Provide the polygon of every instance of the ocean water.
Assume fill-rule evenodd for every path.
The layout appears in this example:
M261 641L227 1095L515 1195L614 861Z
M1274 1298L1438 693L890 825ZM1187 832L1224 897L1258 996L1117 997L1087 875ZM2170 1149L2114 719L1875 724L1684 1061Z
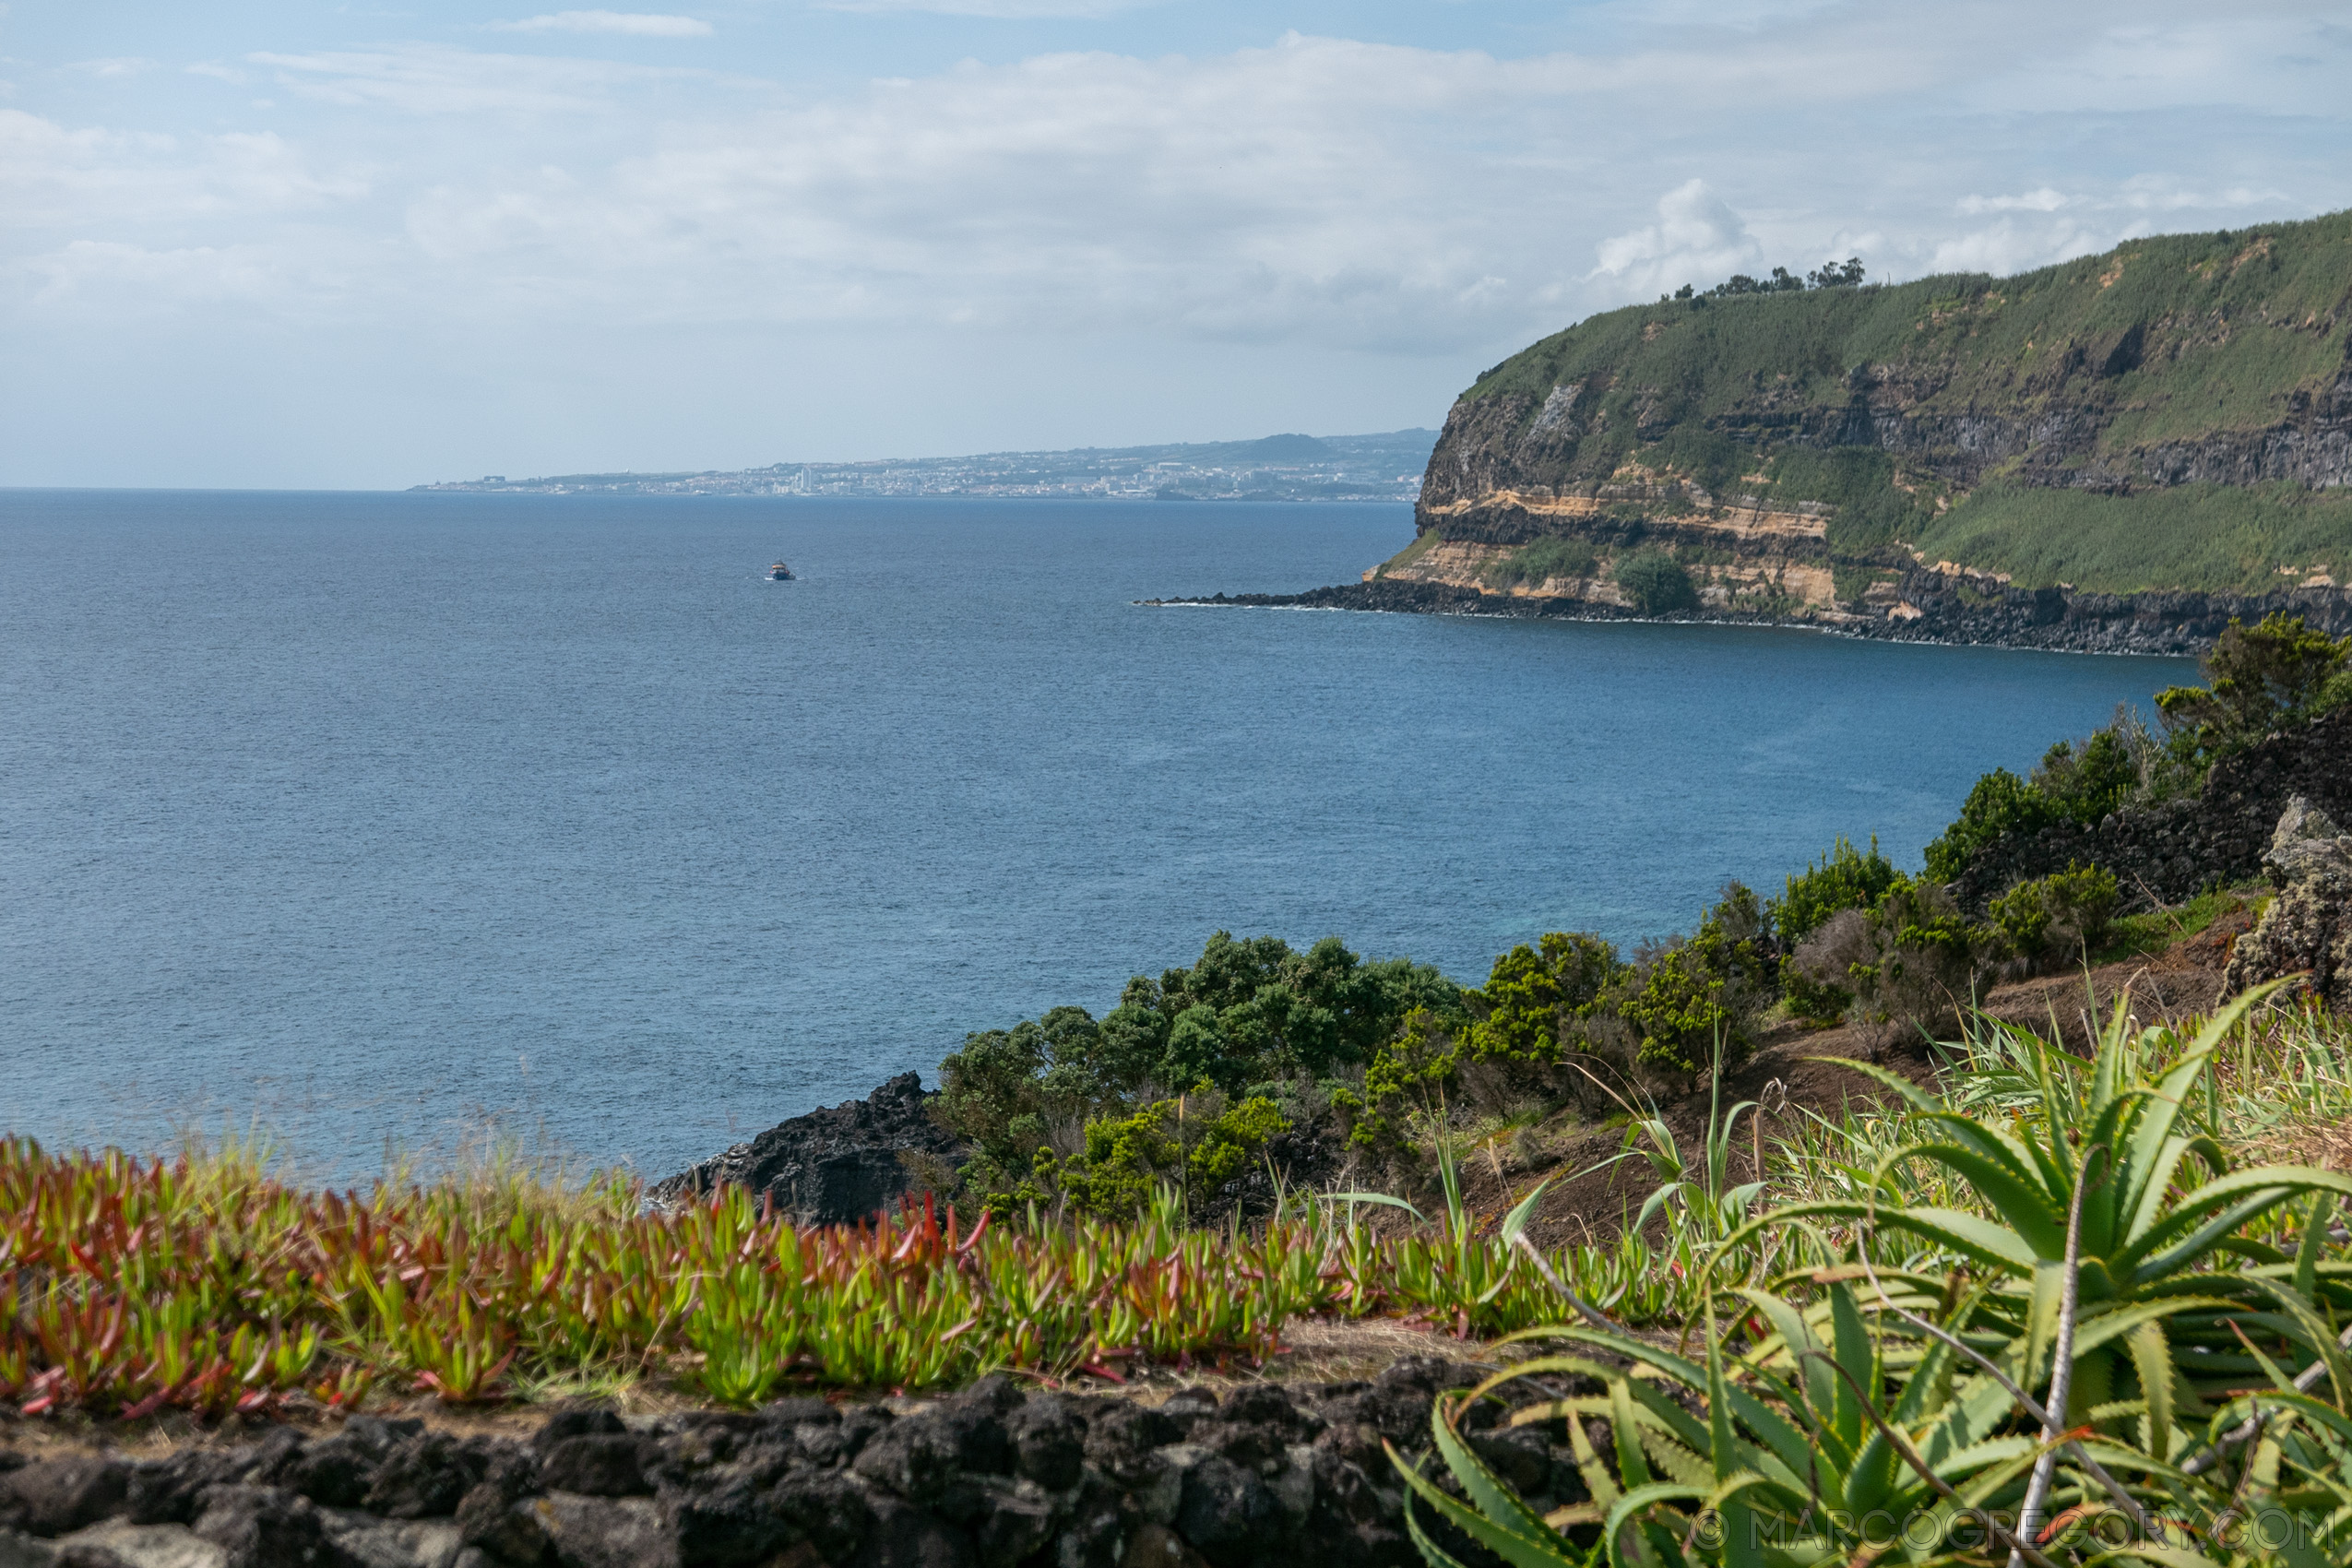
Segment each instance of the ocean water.
M1550 929L1596 929L1622 943L1685 928L1728 877L1769 889L1844 833L1913 864L1982 770L2015 766L2186 673L2184 662L1869 644L1792 631L1134 606L1141 596L1301 588L1350 577L1410 538L1405 506L824 502L272 493L13 492L0 508L0 1126L49 1140L163 1147L189 1128L264 1125L318 1174L361 1180L392 1154L442 1151L485 1123L659 1175L774 1122L936 1062L965 1035L1069 1002L1106 1010L1128 974L1189 961L1217 928L1414 956L1476 982L1496 953ZM764 580L781 554L801 580Z

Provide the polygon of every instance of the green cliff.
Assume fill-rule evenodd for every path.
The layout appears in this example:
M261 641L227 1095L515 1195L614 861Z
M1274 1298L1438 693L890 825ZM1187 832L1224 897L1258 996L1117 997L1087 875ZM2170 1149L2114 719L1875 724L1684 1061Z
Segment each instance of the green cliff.
M2159 237L2010 279L1952 275L1888 286L1830 285L1682 297L1595 315L1516 354L1480 377L1454 407L1427 469L1413 546L1369 577L1498 599L1567 600L1603 612L1681 611L1895 626L2008 603L2011 618L2071 614L2073 600L2134 594L2144 622L2159 594L2216 596L2228 604L2293 599L2336 619L2352 558L2352 212L2234 232Z

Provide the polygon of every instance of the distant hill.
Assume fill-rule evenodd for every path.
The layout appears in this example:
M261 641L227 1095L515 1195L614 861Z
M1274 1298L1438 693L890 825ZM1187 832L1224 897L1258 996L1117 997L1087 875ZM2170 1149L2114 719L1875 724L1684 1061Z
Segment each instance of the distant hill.
M745 470L571 474L511 480L502 476L417 486L418 490L475 493L883 497L968 496L1216 500L1413 500L1437 438L1435 430L1411 429L1380 434L1320 437L1287 433L1253 440L849 462L785 462Z
M1784 617L1925 614L1919 598L2044 589L2065 595L2183 590L2253 595L2352 581L2352 212L2241 231L2134 240L2108 253L2006 279L1956 274L1891 286L1857 286L1844 270L1732 292L1694 293L1593 316L1511 357L1479 378L1451 410L1417 502L1418 538L1381 576L1491 592L1654 608L1614 567L1649 545L1674 557L1703 608ZM1941 585L1915 579L1942 564Z
M1285 434L1267 437L1247 444L1238 455L1248 459L1269 463L1308 463L1329 459L1336 455L1336 449L1321 440L1305 434Z

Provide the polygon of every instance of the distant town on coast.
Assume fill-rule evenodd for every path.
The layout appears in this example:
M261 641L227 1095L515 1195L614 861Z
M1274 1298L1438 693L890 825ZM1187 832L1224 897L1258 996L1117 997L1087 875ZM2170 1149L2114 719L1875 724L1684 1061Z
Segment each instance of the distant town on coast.
M1434 430L1410 429L1383 434L1327 436L1284 434L1255 440L853 462L787 462L737 471L565 474L511 480L502 475L415 486L416 491L560 494L1088 498L1256 501L1414 501L1438 434Z

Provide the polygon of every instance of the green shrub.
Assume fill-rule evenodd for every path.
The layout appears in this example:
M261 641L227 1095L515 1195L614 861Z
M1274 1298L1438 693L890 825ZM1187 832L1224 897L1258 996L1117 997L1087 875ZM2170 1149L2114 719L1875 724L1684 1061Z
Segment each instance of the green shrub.
M1926 873L1932 881L1948 882L1959 875L1974 854L2008 832L2032 833L2061 820L2059 807L2032 785L2005 768L1998 768L1979 778L1964 803L1960 817L1925 849Z
M1654 545L1643 547L1618 560L1612 576L1633 607L1646 615L1657 615L1696 607L1698 595L1688 573L1669 551Z
M2352 636L2339 640L2310 627L2302 617L2275 613L2251 629L2234 618L2200 663L2205 687L2174 686L2156 695L2156 707L2173 752L2204 763L2251 744L2275 730L2308 719L2345 696L2340 679L2352 654Z
M1603 988L1621 968L1614 946L1591 934L1550 932L1541 936L1537 950L1521 944L1497 959L1477 1001L1486 1012L1469 1029L1469 1047L1472 1059L1548 1063L1559 1060L1563 1039L1572 1037L1576 1020L1587 1015Z
M1787 878L1785 896L1767 904L1775 932L1784 945L1792 946L1807 938L1833 915L1841 909L1871 907L1902 875L1881 852L1873 835L1867 854L1858 851L1846 837L1838 838L1829 852L1800 874Z
M1744 1058L1756 1019L1779 992L1779 959L1766 916L1752 891L1734 882L1691 937L1672 944L1633 971L1615 1000L1616 1011L1637 1038L1635 1060L1645 1064L1685 1074L1705 1071L1719 1058L1727 1067Z
M2141 764L2126 739L2112 728L2097 731L2079 747L2063 741L2051 747L2033 774L2032 784L2061 817L2090 826L2120 807L2142 782Z
M1519 944L1495 960L1485 988L1467 994L1467 1016L1418 1007L1405 1016L1396 1038L1373 1054L1350 1136L1360 1146L1396 1149L1403 1116L1417 1104L1426 1109L1454 1091L1462 1067L1474 1063L1499 1064L1510 1087L1537 1093L1556 1085L1555 1066L1588 1043L1586 1032L1612 980L1626 971L1612 944L1588 933L1550 932L1533 947Z
M1870 909L1849 909L1834 915L1791 957L1788 968L1812 988L1800 993L1792 988L1791 1004L1815 1009L1806 1015L1819 1019L1838 991L1848 994L1847 1015L1864 1022L1925 1025L1949 1021L1972 1002L1992 977L2003 943L1997 932L1969 924L1944 889L1935 883L1903 878Z
M1087 1123L1083 1152L1056 1167L1048 1154L1038 1162L1040 1178L1055 1182L1079 1211L1107 1218L1129 1216L1146 1206L1162 1182L1177 1183L1191 1205L1202 1202L1242 1172L1267 1140L1290 1128L1271 1099L1257 1096L1227 1107L1212 1090L1188 1108L1187 1098L1158 1100L1126 1117L1099 1119Z
M1084 1009L1065 1006L1051 1010L1040 1019L967 1036L963 1048L941 1063L942 1089L933 1111L937 1121L974 1146L992 1175L1025 1173L1055 1125L1081 1119L1105 1099L1096 1069L1102 1041L1101 1030Z
M1703 1070L1720 1046L1728 1062L1744 1053L1746 1039L1730 1007L1726 1004L1727 982L1710 969L1704 956L1688 943L1672 945L1642 971L1638 986L1619 1002L1619 1013L1638 1035L1637 1061L1687 1074Z
M2103 944L2120 901L2117 877L2102 868L2072 863L2065 872L2021 883L1991 903L1989 912L1991 924L2019 956L2033 968L2083 961Z
M1130 979L1119 1005L1099 1022L1081 1007L1057 1007L1038 1020L968 1036L962 1049L944 1059L937 1120L975 1146L962 1180L998 1206L1040 1194L1051 1185L1039 1155L1058 1140L1066 1151L1090 1123L1128 1121L1152 1104L1206 1085L1233 1098L1264 1085L1320 1077L1367 1063L1415 1007L1467 1023L1466 992L1433 968L1401 959L1365 963L1336 938L1325 938L1302 954L1271 935L1239 940L1222 930L1211 936L1195 966Z
M1417 1102L1426 1107L1443 1096L1460 1065L1462 1051L1457 1021L1425 1008L1415 1008L1405 1016L1396 1039L1379 1051L1366 1069L1361 1107L1348 1107L1355 1113L1349 1131L1350 1142L1360 1147L1392 1153L1399 1147L1405 1117Z

